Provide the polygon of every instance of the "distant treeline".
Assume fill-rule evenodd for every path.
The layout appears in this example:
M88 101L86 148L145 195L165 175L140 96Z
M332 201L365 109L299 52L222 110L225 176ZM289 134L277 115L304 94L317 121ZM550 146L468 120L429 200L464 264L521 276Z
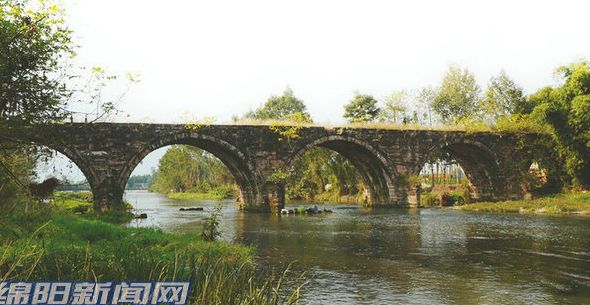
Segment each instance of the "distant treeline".
M153 177L150 173L146 175L141 175L131 176L128 181L126 186L126 190L147 190L151 184ZM75 183L62 182L57 188L58 191L89 191L91 190L90 186L86 180L82 180Z

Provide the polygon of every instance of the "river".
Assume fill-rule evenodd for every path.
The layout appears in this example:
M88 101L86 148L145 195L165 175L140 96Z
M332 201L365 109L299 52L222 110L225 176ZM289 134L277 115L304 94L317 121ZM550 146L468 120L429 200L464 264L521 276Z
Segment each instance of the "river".
M304 290L304 304L586 304L590 304L590 217L470 213L438 208L420 209L366 209L352 205L327 206L335 212L323 215L288 215L282 216L240 212L232 200L219 202L224 206L221 224L222 240L256 246L256 260L261 265L282 268L292 262L294 270L305 270L309 281ZM139 191L126 192L126 200L133 204L137 210L149 214L147 219L133 221L129 226L155 226L171 232L200 231L202 221L218 201L184 201L169 199L162 195ZM179 207L203 206L206 211L180 212Z

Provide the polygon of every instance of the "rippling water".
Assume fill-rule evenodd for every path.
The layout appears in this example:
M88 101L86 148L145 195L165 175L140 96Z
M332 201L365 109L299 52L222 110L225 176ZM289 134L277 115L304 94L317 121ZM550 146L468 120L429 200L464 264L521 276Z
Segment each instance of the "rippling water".
M226 240L256 246L257 260L261 265L282 268L292 262L295 270L305 270L311 279L304 289L305 303L318 304L590 304L590 217L489 214L466 213L445 209L398 209L369 210L353 206L331 206L335 213L318 216L291 215L283 216L238 212L234 201L223 201L222 238ZM171 232L200 231L202 221L217 201L182 201L169 199L162 195L143 192L128 192L125 198L139 210L148 213L148 219L133 221L129 226L156 226ZM205 212L179 212L179 207L205 206Z

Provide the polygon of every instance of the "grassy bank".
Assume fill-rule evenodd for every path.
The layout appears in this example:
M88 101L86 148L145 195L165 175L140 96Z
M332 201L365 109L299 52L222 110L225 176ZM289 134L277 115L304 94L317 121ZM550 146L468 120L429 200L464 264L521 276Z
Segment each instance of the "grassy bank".
M484 202L452 207L455 209L465 211L489 212L508 213L528 213L551 214L590 214L590 193L566 193L529 200L508 201L498 202Z
M189 200L221 200L229 198L232 198L226 196L214 193L168 193L167 196L172 199Z
M173 199L188 200L220 200L227 199L235 197L235 190L232 188L224 187L220 187L211 190L207 192L175 192L167 193L168 197Z
M191 291L190 304L288 304L296 298L298 291L296 287L289 290L281 286L282 274L275 275L257 269L252 260L253 248L221 242L205 242L199 234L169 234L156 229L122 227L103 221L114 216L90 213L84 216L65 211L57 211L53 208L26 213L12 213L0 217L0 280L22 280L123 281L190 280L193 284Z
M58 209L69 211L76 213L85 213L92 212L93 204L93 196L91 192L55 192L52 201L53 206Z
M293 204L306 203L306 204L311 203L321 205L328 205L351 204L362 204L365 199L361 196L347 195L341 196L330 193L323 193L318 195L317 195L312 199L291 199L287 198L287 203Z

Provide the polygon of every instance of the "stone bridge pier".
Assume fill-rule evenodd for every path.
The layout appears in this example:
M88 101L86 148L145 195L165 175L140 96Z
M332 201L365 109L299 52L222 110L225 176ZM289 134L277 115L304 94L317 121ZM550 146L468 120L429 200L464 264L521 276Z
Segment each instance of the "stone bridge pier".
M463 167L470 184L473 198L477 200L501 200L521 197L520 183L522 170L530 165L530 158L517 135L482 132L474 133L454 131L398 130L383 129L302 127L295 138L285 139L265 125L218 125L190 127L179 124L100 123L88 124L74 123L52 125L31 132L28 141L55 149L70 158L85 175L92 189L95 209L102 211L123 208L122 201L126 184L132 172L147 155L157 149L171 145L182 144L198 147L216 156L225 164L234 177L239 190L240 206L246 209L269 211L277 211L285 205L285 182L296 161L312 148L321 147L337 152L351 162L359 172L367 189L366 204L374 206L389 206L404 207L418 204L420 191L415 184L416 178L425 164L437 156L444 154L453 158Z

